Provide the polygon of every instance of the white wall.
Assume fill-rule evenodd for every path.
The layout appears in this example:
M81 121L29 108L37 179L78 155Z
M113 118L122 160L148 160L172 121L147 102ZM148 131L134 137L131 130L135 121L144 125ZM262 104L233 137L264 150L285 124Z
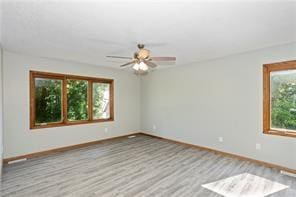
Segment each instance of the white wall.
M0 185L1 183L2 166L3 152L3 103L2 86L2 82L3 78L2 71L3 66L2 65L2 46L0 42Z
M140 127L140 81L138 77L130 73L124 71L73 63L62 61L58 61L21 55L4 51L4 67L3 71L4 77L4 123L4 158L16 156L65 146L87 142L117 136L124 135L139 131ZM31 130L29 128L29 70L53 72L86 76L110 78L114 79L115 91L115 121L111 122L98 123L70 126ZM108 127L109 133L104 132L104 127Z
M296 138L266 135L262 133L262 64L288 60L296 59L296 44L286 45L218 59L211 61L156 71L142 78L141 94L142 100L141 110L142 118L141 122L143 130L163 137L185 142L208 147L284 166L291 168L296 169ZM261 143L262 147L260 151L255 150L255 143ZM219 144L218 140L219 135L224 138L224 142ZM157 128L153 131L154 123Z
M3 114L3 101L2 96L3 98L2 87L2 79L3 81L2 72L2 37L2 1L0 0L0 186L1 188L2 168L3 161L2 163L3 157Z
M296 163L296 156L294 156L294 164L293 165L295 169ZM293 153L296 153L296 143L294 143L294 148ZM292 157L293 157L293 156L292 155Z

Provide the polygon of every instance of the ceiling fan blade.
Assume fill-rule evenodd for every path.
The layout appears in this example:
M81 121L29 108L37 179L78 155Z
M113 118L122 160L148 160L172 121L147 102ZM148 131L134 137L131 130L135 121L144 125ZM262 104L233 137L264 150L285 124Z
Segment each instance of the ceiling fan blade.
M152 68L154 68L158 66L154 63L150 61L144 61L145 64Z
M135 63L134 61L130 62L129 62L122 65L120 65L120 67L124 67Z
M130 57L114 56L105 56L109 58L113 58L126 59L134 59Z
M150 57L150 60L155 61L176 61L176 57Z

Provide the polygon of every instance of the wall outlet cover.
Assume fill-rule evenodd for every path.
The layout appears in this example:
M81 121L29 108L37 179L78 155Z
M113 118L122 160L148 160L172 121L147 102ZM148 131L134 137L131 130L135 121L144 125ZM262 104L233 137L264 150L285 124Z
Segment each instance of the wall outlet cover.
M261 144L260 143L256 143L256 150L261 150Z

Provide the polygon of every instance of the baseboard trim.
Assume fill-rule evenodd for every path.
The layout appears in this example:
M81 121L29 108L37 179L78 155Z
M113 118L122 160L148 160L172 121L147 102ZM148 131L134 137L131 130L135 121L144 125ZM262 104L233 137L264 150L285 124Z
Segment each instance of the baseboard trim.
M175 143L194 148L210 151L215 153L234 158L245 161L248 161L271 168L273 168L277 169L281 171L286 171L290 173L296 174L296 170L275 164L274 164L267 162L254 159L248 157L242 156L235 154L218 150L216 149L211 148L197 145L174 140L168 138L160 137L160 136L144 132L140 132L140 134L164 140Z
M127 137L129 136L141 134L139 132L135 132L127 135L118 136L110 138L99 140L89 142L73 145L62 147L52 149L44 151L36 152L28 154L12 157L3 159L3 164L8 164L8 162L15 161L15 160L28 159L45 156L51 154L64 152L80 148L87 147L93 145L95 145L101 143L118 139L122 139Z

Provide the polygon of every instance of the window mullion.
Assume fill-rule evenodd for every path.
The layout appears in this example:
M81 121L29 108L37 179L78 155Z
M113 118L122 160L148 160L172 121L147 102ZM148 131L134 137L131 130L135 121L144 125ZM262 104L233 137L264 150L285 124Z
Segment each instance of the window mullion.
M114 84L113 80L110 84L109 90L110 92L109 98L110 98L109 104L110 116L109 118L112 120L114 120Z
M30 113L30 128L33 128L35 125L36 117L35 112L36 114L35 104L36 100L35 102L35 78L32 72L30 72L30 110L31 108Z
M93 120L93 116L92 101L92 82L93 84L92 80L88 80L88 113L89 121L92 121Z
M63 79L63 101L62 99L63 103L63 123L66 124L68 122L67 117L67 105L68 107L67 102L67 80L66 75Z

